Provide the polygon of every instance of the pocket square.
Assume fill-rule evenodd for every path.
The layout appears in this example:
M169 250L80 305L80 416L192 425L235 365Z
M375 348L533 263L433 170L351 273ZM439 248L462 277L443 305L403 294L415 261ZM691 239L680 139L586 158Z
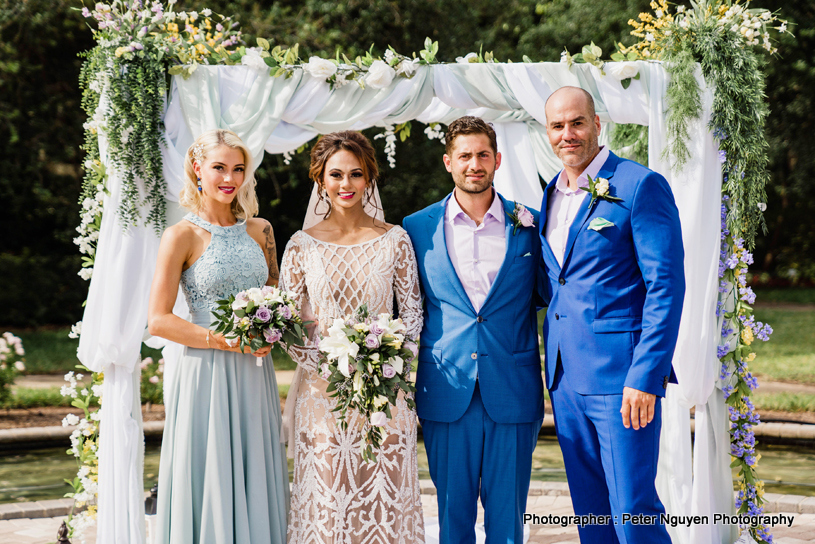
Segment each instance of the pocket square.
M528 257L532 255L531 252L528 252L521 257Z
M594 218L590 223L587 228L589 230L599 231L605 228L609 227L614 226L614 223L602 217Z

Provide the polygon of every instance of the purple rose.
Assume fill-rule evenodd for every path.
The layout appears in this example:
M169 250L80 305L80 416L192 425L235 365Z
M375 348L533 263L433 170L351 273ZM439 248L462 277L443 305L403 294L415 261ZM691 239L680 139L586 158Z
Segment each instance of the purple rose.
M370 326L369 330L371 334L377 335L377 336L382 334L385 332L383 328L377 323L379 322L375 322L370 325Z
M331 374L330 366L326 363L322 363L321 368L321 377L326 380L330 379Z
M380 344L379 338L374 334L368 334L365 339L365 346L370 349L378 348Z
M273 344L280 340L282 336L282 332L276 328L272 328L263 331L264 338L269 344Z
M277 312L280 317L284 319L289 319L292 317L292 313L290 308L286 305L285 304L278 307Z
M271 311L265 306L260 306L255 313L255 318L265 323L271 319L272 315Z
M396 374L394 367L388 364L384 364L382 368L382 373L384 378L393 378Z
M517 211L517 215L518 219L522 226L527 227L532 227L534 224L534 217L530 211L522 205L518 205Z
M418 345L414 342L408 341L403 344L403 348L404 347L410 351L412 355L412 358L415 359L418 354Z

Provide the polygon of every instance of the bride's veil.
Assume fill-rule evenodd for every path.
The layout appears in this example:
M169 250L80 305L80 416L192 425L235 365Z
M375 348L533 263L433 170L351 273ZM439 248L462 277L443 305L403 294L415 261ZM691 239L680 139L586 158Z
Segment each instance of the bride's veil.
M281 442L288 443L287 452L289 458L293 457L295 418L295 405L302 378L302 368L298 365L295 370L287 396L282 418L283 422L281 429ZM306 230L323 220L329 209L329 203L320 197L317 184L315 182L309 201L303 223L302 230ZM367 214L384 223L384 211L382 206L377 184L374 183L370 194L363 197L364 209ZM317 320L310 307L305 307L300 310L304 321Z

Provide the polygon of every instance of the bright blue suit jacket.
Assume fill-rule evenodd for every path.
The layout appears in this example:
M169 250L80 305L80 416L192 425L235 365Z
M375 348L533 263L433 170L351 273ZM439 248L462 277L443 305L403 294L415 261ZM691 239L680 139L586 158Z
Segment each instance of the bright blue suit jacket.
M620 158L612 153L596 177L609 179L611 195L623 198L619 203L598 198L590 208L591 197L587 194L570 229L562 268L546 240L546 211L554 190L557 176L546 187L541 207L540 233L543 263L548 281L549 306L544 324L547 388L552 386L559 354L565 375L573 388L580 394L621 394L625 386L663 397L668 383L676 383L671 361L675 349L685 290L683 246L678 211L670 188L664 177L632 161ZM598 217L614 224L598 231L587 228Z
M446 198L404 219L403 224L412 241L416 255L424 301L424 325L421 335L416 386L417 411L420 418L440 422L454 422L464 414L471 401L477 377L484 406L490 417L498 423L516 423L533 422L543 418L543 389L536 317L536 287L541 251L537 227L520 228L513 234L514 225L509 217L505 217L506 251L503 263L479 312L475 311L459 279L448 254L444 230L446 204L452 194ZM501 197L505 211L512 214L515 205ZM530 209L538 225L538 213Z

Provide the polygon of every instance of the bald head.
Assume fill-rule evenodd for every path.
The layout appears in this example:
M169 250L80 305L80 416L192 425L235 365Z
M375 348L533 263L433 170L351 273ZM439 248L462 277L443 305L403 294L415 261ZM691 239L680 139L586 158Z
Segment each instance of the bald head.
M562 87L550 95L545 105L547 135L554 152L561 160L568 175L570 186L576 191L578 178L599 152L598 138L601 128L599 117L595 114L594 101L590 94L581 88L573 87Z
M550 115L549 110L550 102L559 106L564 103L568 103L571 106L577 106L582 105L585 109L586 115L590 120L596 115L595 104L592 95L581 87L565 86L554 91L547 99L545 103L545 111L548 125Z

